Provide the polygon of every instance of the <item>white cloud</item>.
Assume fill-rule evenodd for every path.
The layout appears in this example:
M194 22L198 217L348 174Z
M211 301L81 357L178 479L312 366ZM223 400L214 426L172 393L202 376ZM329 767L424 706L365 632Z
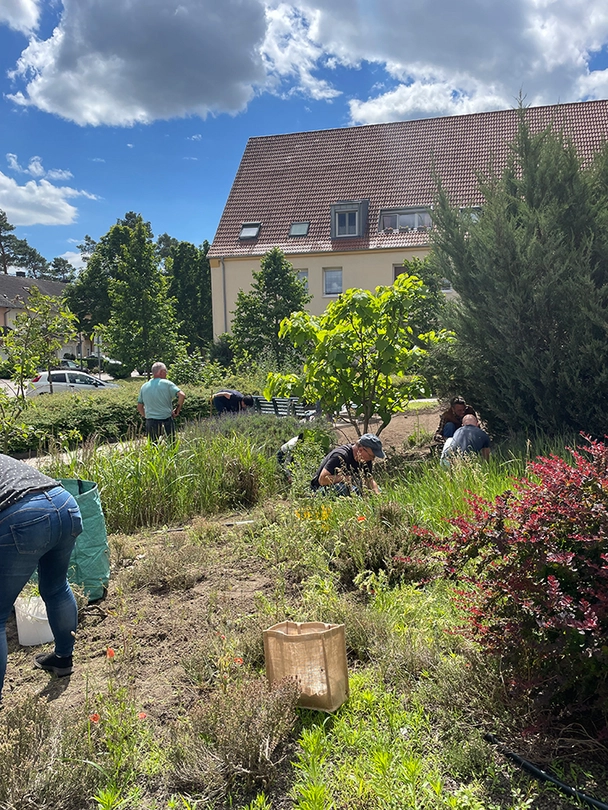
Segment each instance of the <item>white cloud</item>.
M209 114L242 111L253 96L256 84L266 80L260 49L265 33L264 3L258 0L181 0L178 4L155 0L63 0L64 10L59 24L49 39L42 41L31 39L11 76L25 85L10 97L17 103L54 113L82 125L91 124L129 125L194 114L205 117Z
M234 114L244 110L256 93L269 92L284 96L298 93L312 99L330 101L343 93L348 96L352 124L512 107L521 89L529 104L548 104L604 96L608 93L608 73L589 70L590 57L608 44L608 4L603 0L511 0L503 3L474 0L365 0L182 0L178 3L154 0L65 0L59 24L47 40L31 39L11 75L15 83L14 102L53 113L83 125L130 125L189 115ZM376 68L375 88L358 97L339 86L345 69L357 70L364 63ZM33 0L21 0L20 7L37 8Z
M19 163L17 154L12 153L6 153L7 163L10 169L15 172L28 174L35 178L40 178L45 177L50 180L65 180L73 177L72 173L68 170L58 169L45 170L42 163L42 159L38 156L34 156L30 158L27 168L23 168Z
M393 80L391 88L374 96L350 101L352 123L365 123L435 115L458 114L513 106L521 89L529 104L548 104L605 96L608 85L607 75L588 72L590 55L608 43L608 5L602 0L512 0L508 3L481 3L477 0L435 0L432 5L426 0L385 0L381 3L362 3L352 0L304 0L299 7L311 22L309 34L339 64L355 67L363 61L382 66Z
M80 270L86 266L86 262L82 260L82 256L80 252L70 251L66 251L65 253L61 254L60 258L64 258L74 267L78 270ZM76 242L80 240L67 240L72 242Z
M311 38L310 31L315 22L315 15L306 16L288 3L280 3L277 8L267 8L267 34L262 48L269 72L274 77L278 87L284 86L288 79L296 80L291 89L297 90L314 99L330 99L340 95L340 91L332 87L329 82L314 76L313 71L317 69L318 63L324 56L323 48Z
M0 24L4 23L14 30L27 34L36 29L38 24L40 13L40 3L36 0L3 0L0 4Z
M191 136L190 135L187 139L189 140L196 141L201 141L202 139L202 134L195 134Z
M95 196L85 191L79 190L66 186L56 186L44 179L38 181L31 180L21 186L12 178L0 172L0 208L6 212L8 220L13 224L18 226L41 225L63 225L70 224L77 219L77 208L67 200L74 198L83 197L94 200Z

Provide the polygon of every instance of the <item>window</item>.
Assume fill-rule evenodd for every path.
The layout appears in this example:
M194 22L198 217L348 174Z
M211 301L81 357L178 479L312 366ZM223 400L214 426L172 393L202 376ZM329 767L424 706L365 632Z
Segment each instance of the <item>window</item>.
M239 239L253 239L258 237L261 225L260 223L244 223L241 228Z
M308 269L296 269L295 272L297 277L300 281L304 282L306 289L308 290Z
M393 232L406 232L412 230L425 230L432 227L432 219L430 213L424 208L408 208L402 209L384 210L380 212L379 224L378 228L380 232L384 231Z
M323 278L324 282L323 291L324 296L339 296L342 292L342 268L323 268Z
M58 383L66 383L66 374L64 373L52 373L50 376L51 381L53 384Z
M294 237L300 236L304 236L308 235L308 233L310 222L294 222L291 226L289 236Z
M68 377L70 384L85 385L96 386L96 382L95 379L85 374L77 373L69 372Z
M336 203L331 206L331 238L360 237L364 235L367 229L367 220L369 204L369 200L359 200L357 201L343 201Z
M466 216L470 216L471 220L474 222L478 221L480 217L482 211L481 206L472 206L460 208L460 214Z

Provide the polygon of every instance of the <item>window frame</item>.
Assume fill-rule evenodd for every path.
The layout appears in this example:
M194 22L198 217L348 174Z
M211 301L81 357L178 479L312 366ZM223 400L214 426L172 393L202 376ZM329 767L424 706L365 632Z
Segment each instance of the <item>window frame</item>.
M363 199L359 200L344 200L333 203L330 207L331 223L331 239L347 239L360 238L364 236L367 230L369 203L369 199ZM339 233L338 216L343 215L351 214L355 213L355 227L354 232L344 233Z
M432 216L432 210L430 206L409 206L405 207L381 209L379 213L378 228L378 233L393 233L424 232L429 230L433 227ZM414 226L399 225L399 216L414 216ZM390 226L386 225L383 227L383 217L396 217L395 226ZM429 217L429 222L420 222L420 217Z
M239 240L253 240L258 238L260 232L261 226L261 222L245 222L247 223L242 223L241 228L239 235ZM244 234L244 230L248 229L252 230L256 228L255 233L248 234Z
M310 221L295 221L292 222L289 234L289 237L294 238L299 238L308 236L309 231L310 227ZM294 233L294 229L298 226L306 226L304 232L300 233Z
M305 282L307 292L309 288L309 272L307 268L294 268L294 271L298 280Z
M343 293L344 289L343 274L343 267L327 267L323 269L323 298L336 298ZM340 292L327 292L327 279L329 273L335 273L340 272Z

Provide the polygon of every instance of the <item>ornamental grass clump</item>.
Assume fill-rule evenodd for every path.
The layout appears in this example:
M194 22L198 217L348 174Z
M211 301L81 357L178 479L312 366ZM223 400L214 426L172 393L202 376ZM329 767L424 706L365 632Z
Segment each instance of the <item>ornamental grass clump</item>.
M453 519L457 532L446 542L450 571L466 583L459 594L467 610L474 633L484 647L499 654L510 670L514 687L528 691L540 706L548 706L565 716L588 717L595 733L608 734L608 546L608 445L588 439L585 451L572 451L572 466L556 456L540 458L528 465L529 476L490 503L481 499L471 500L472 516Z

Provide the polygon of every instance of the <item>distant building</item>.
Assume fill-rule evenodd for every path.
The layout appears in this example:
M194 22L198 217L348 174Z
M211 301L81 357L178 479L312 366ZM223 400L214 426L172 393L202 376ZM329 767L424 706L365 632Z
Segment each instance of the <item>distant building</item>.
M306 279L312 299L309 310L321 315L328 303L349 287L373 288L393 283L405 260L428 254L436 174L456 205L467 209L484 205L477 184L478 172L503 171L518 124L517 109L476 114L251 138L247 144L210 251L214 335L229 331L238 291L250 287L253 271L259 270L261 257L273 247L280 247L300 277ZM608 138L608 100L529 108L525 115L533 133L551 126L572 139L583 161L589 161Z
M16 315L24 310L32 286L36 286L43 295L61 297L65 291L66 287L64 283L27 277L25 272L17 271L16 276L0 273L0 324L3 334L13 328ZM78 340L76 339L66 344L62 351L62 355L67 353L77 356L78 348Z

